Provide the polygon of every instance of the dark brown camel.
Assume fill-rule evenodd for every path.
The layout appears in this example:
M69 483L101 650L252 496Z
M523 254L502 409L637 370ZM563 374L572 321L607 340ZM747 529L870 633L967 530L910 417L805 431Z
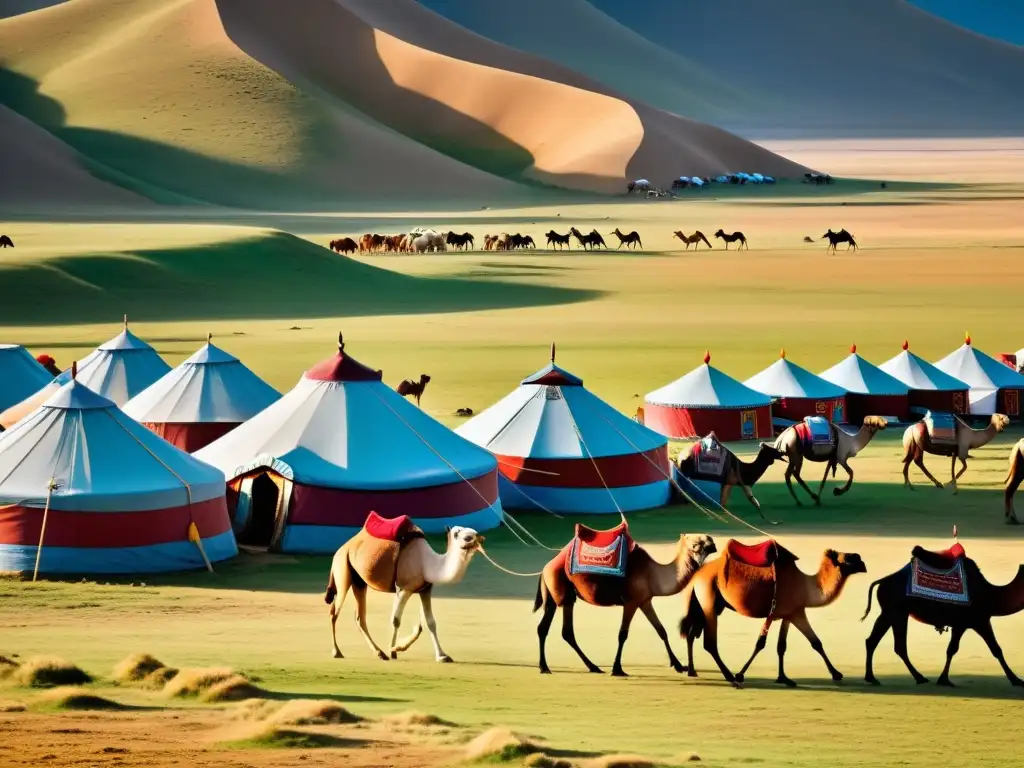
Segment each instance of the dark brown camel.
M584 235L577 228L573 227L570 230L570 234L574 236L584 250L588 249L593 250L597 245L599 241L603 247L604 243L603 239L594 229L590 234Z
M618 237L620 245L617 247L621 249L622 245L635 249L637 245L643 248L641 239L637 231L634 230L627 234L622 233L618 227L611 233Z
M752 487L775 461L785 459L785 454L772 444L762 442L757 455L753 461L745 462L740 459L729 449L725 447L726 457L722 475L720 505L727 508L730 493L733 487L739 486L750 502L764 519L759 502L753 494ZM695 464L694 450L700 443L695 443L686 451L680 454L677 464L679 471L685 476L691 478L697 476Z
M674 236L683 242L686 246L687 251L691 244L695 245L695 249L699 247L700 242L705 243L710 250L712 245L701 231L695 231L692 235L687 236L681 231L674 231Z
M835 252L837 244L844 243L848 244L847 250L857 250L858 246L853 236L849 232L844 229L837 233L830 229L819 239L828 239L829 243L826 252L830 250Z
M403 397L413 396L417 405L420 406L420 401L425 389L431 378L429 375L422 373L418 381L412 380L403 380L396 388L396 392Z
M1009 471L1005 482L1004 501L1004 511L1005 519L1008 524L1017 525L1019 522L1015 514L1014 503L1014 497L1017 490L1024 478L1024 445L1024 439L1020 439L1012 448L1009 461Z
M929 682L911 663L907 650L908 619L912 617L939 630L950 629L951 636L946 655L946 662L938 680L938 685L953 686L948 676L952 660L958 651L961 638L967 630L974 630L985 642L1013 686L1024 686L1024 682L1009 668L995 636L991 621L992 617L1013 615L1024 610L1024 565L1019 566L1014 579L1004 586L993 585L987 581L974 561L966 557L962 547L956 543L950 550L938 553L915 547L912 556L931 568L947 572L956 567L961 569L969 602L961 604L907 594L912 565L908 565L870 585L867 609L862 620L871 613L871 592L877 585L877 600L881 611L866 642L866 681L874 685L880 684L873 672L873 655L880 641L892 628L895 651L917 683L921 684Z
M14 247L14 243L10 237L6 235L0 235L0 247L4 248L9 247Z
M553 229L546 234L548 247L557 246L561 249L566 247L570 247L570 234L563 235L556 233Z
M352 238L347 237L330 241L330 249L339 253L355 253L359 248L358 244Z
M740 242L739 249L745 248L749 249L745 235L741 232L737 231L730 234L725 233L721 228L715 233L715 237L724 240L726 249L728 251L729 244L736 241Z

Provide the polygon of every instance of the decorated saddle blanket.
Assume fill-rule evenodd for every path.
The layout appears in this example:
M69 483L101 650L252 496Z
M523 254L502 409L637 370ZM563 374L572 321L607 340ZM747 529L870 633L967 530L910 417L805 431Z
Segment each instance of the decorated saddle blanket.
M376 591L385 592L394 592L396 588L398 562L403 548L414 539L425 537L423 533L407 516L392 519L384 518L371 511L361 530L345 545L350 566L366 584Z
M629 534L627 525L624 523L608 531L596 531L581 525L576 525L576 534L567 548L565 572L580 599L593 605L602 606L622 605L625 601L626 578L629 559L636 546Z
M932 443L939 445L957 445L957 425L955 416L950 413L934 413L928 410L923 419L929 438Z
M930 553L924 558L918 556L920 548L915 548L915 554L909 566L908 596L964 606L971 604L965 570L966 559L962 547L958 544L948 551L939 553Z
M806 418L794 427L804 449L809 451L813 455L828 455L835 447L836 434L832 424L827 418L819 416L811 416Z
M691 455L693 459L695 475L705 479L720 480L725 472L728 454L728 449L720 443L715 434L711 433L695 444L691 450Z

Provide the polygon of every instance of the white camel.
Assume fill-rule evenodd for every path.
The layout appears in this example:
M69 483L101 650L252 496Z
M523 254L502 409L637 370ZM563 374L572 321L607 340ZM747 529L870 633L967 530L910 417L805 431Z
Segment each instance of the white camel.
M424 624L431 637L437 662L449 662L453 660L442 650L437 634L431 603L433 585L454 585L462 580L471 560L485 539L474 529L456 526L449 529L447 536L447 548L444 554L435 553L422 535L404 544L392 562L383 562L372 549L374 540L361 532L344 544L334 555L324 601L329 604L334 658L343 658L336 636L336 622L350 588L356 600L356 621L362 635L369 646L381 660L387 660L389 656L375 643L368 631L366 620L366 598L368 586L378 591L395 593L392 614L392 633L390 645L390 658L395 659L398 653L408 650L422 633ZM421 620L411 635L397 644L397 636L406 604L414 594L419 594L421 605Z
M428 251L437 252L442 252L447 250L447 248L444 237L438 233L431 232L427 232L414 237L411 243L411 248L418 253L423 253Z

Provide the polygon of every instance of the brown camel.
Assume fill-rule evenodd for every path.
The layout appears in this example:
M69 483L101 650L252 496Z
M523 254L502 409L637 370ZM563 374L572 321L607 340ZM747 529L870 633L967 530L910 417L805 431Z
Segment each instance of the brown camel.
M562 235L551 229L546 235L548 248L551 248L557 245L559 250L567 247L571 248L570 241L571 235L569 234Z
M858 247L853 235L844 229L837 233L829 229L821 239L828 239L829 243L826 252L830 250L835 252L837 244L846 242L848 245L847 250L857 250Z
M745 462L740 459L730 450L724 446L725 456L725 465L722 471L720 503L722 507L727 507L732 488L739 486L752 505L756 508L763 520L760 504L752 492L752 487L775 461L785 459L785 455L772 444L761 442L757 456L752 462ZM679 471L688 478L697 477L696 461L694 453L700 443L691 444L690 450L680 454L677 463Z
M929 471L924 465L923 457L926 453L935 455L951 457L951 483L953 487L953 493L957 494L957 482L966 470L970 450L984 446L990 442L1009 425L1009 418L1002 414L993 414L987 428L980 430L973 429L956 416L952 417L955 439L946 443L936 442L925 420L906 428L903 437L903 472L905 487L913 490L909 477L909 467L912 461L939 489L944 486ZM961 469L957 473L956 466L957 459L961 464Z
M1005 482L1006 487L1004 493L1004 513L1007 524L1017 525L1020 521L1016 518L1013 499L1017 490L1024 478L1024 459L1022 455L1024 451L1024 439L1017 442L1011 450L1008 475Z
M672 650L667 634L654 609L652 602L653 597L679 594L708 555L716 551L713 539L707 535L681 535L673 559L667 564L657 563L640 545L634 545L629 537L627 525L623 523L616 530L596 532L578 525L576 539L564 548L545 566L539 581L533 610L544 609L538 628L540 673L550 674L545 651L546 639L558 607L562 609L562 637L578 655L590 672L601 673L601 669L591 662L578 645L574 634L573 613L577 597L593 605L606 606L622 605L623 611L618 638L618 648L612 671L613 676L626 676L621 665L621 657L632 621L638 608L652 625L665 646L671 667L677 672L686 671ZM590 538L590 545L600 552L623 541L618 536L624 536L625 576L577 573L570 577L568 572L575 546L581 547L585 554L587 545L580 542L579 537Z
M340 254L343 253L355 253L359 247L357 243L352 238L347 237L330 241L330 249Z
M0 248L15 247L13 242L11 238L7 235L0 235Z
M907 650L907 629L910 616L941 631L948 627L951 631L945 665L937 682L941 685L952 686L949 675L952 660L958 651L961 638L968 629L974 630L985 642L1013 686L1024 686L1024 682L1007 665L991 624L992 617L1013 615L1024 610L1024 565L1019 566L1016 575L1010 583L1003 586L993 585L986 580L975 562L967 557L959 543L944 552L931 552L915 546L911 558L918 560L917 567L923 565L933 571L939 571L944 583L949 583L950 576L955 574L953 584L963 584L965 602L955 602L909 594L908 584L913 578L915 562L869 585L867 609L862 620L871 613L871 591L877 586L878 605L881 611L866 642L866 682L880 685L873 672L873 655L879 643L891 628L894 635L894 648L917 683L921 684L929 682L911 663Z
M807 609L831 604L839 597L849 576L868 570L859 554L826 550L816 574L806 575L795 565L797 557L771 539L751 547L730 540L722 557L705 564L693 578L684 595L685 615L680 624L680 632L687 640L689 676L696 676L693 658L693 642L703 631L705 649L713 658L727 681L738 686L754 659L765 646L772 621L781 620L778 643L779 669L777 682L793 688L796 684L784 674L784 663L789 625L793 625L807 638L811 646L822 658L834 681L841 681L843 676L832 664L806 616ZM721 660L717 645L717 620L726 607L744 616L765 619L753 653L739 673L734 676Z
M695 245L695 249L699 247L700 242L705 243L710 250L712 245L701 231L695 231L692 235L687 236L681 231L676 231L672 234L684 243L687 251L691 244Z
M421 374L419 380L403 380L396 388L396 392L403 397L413 396L417 405L420 406L420 401L425 389L431 378L428 374Z
M729 247L729 244L736 241L740 242L739 249L745 248L749 249L745 235L741 232L737 231L730 234L725 233L721 228L715 233L715 237L724 240L726 251Z
M336 622L350 588L356 600L356 620L365 641L382 661L389 657L371 638L366 623L366 588L395 594L392 614L391 659L409 648L419 638L425 625L433 641L437 661L450 663L452 659L442 651L437 635L431 600L433 586L455 584L462 580L472 558L486 539L471 528L453 527L447 530L447 551L443 554L435 553L419 530L405 517L385 521L372 513L363 529L341 547L334 556L324 599L329 604L334 658L344 658L336 640ZM413 594L419 594L421 603L421 621L409 637L398 644L397 636L405 606ZM386 531L387 541L379 536L381 530ZM377 535L368 533L376 527Z
M632 246L635 249L637 245L643 247L639 234L635 230L627 234L622 233L618 227L611 233L618 237L620 244L617 248L621 248L624 243L628 247Z
M854 474L848 463L849 459L855 456L868 445L878 431L884 430L887 425L886 419L876 416L866 416L860 429L853 435L829 423L832 445L816 446L807 437L807 423L803 422L785 429L775 441L775 447L786 454L789 463L785 475L786 485L798 506L803 506L792 486L791 479L795 477L799 485L820 505L820 495L825 485L830 469L834 478L837 465L842 466L848 475L847 483L841 488L833 489L834 496L840 496L849 491L853 482ZM800 472L805 459L809 461L826 463L825 471L817 494L811 491L802 478Z

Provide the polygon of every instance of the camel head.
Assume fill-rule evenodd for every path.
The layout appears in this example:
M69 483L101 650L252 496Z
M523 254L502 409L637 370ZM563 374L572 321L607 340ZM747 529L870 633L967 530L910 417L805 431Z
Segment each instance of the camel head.
M716 238L720 238L724 237L724 230L720 229L716 231L714 235Z
M711 554L717 552L717 548L713 538L706 534L681 534L679 541L679 554L685 553L685 558L692 563L694 568L700 567Z
M879 431L886 429L887 425L887 421L884 417L874 416L866 416L863 421L863 427L868 428L873 434Z
M1009 417L1003 414L996 413L991 418L991 423L997 433L1000 433L1006 429L1010 422Z
M830 229L819 239L826 239L837 234Z
M860 555L856 553L845 553L830 549L825 551L825 557L839 570L840 574L844 577L859 573L867 573L867 568Z
M425 374L421 374L420 379L420 383L425 386L426 384L430 382L431 378L429 375Z
M776 447L774 443L762 442L761 441L758 453L761 455L766 455L770 457L772 461L787 460L787 454Z
M462 551L466 557L469 557L482 547L485 538L472 528L457 526L446 528L447 537L448 551L457 549Z
M673 236L681 240L686 239L684 233L680 231L673 231Z

